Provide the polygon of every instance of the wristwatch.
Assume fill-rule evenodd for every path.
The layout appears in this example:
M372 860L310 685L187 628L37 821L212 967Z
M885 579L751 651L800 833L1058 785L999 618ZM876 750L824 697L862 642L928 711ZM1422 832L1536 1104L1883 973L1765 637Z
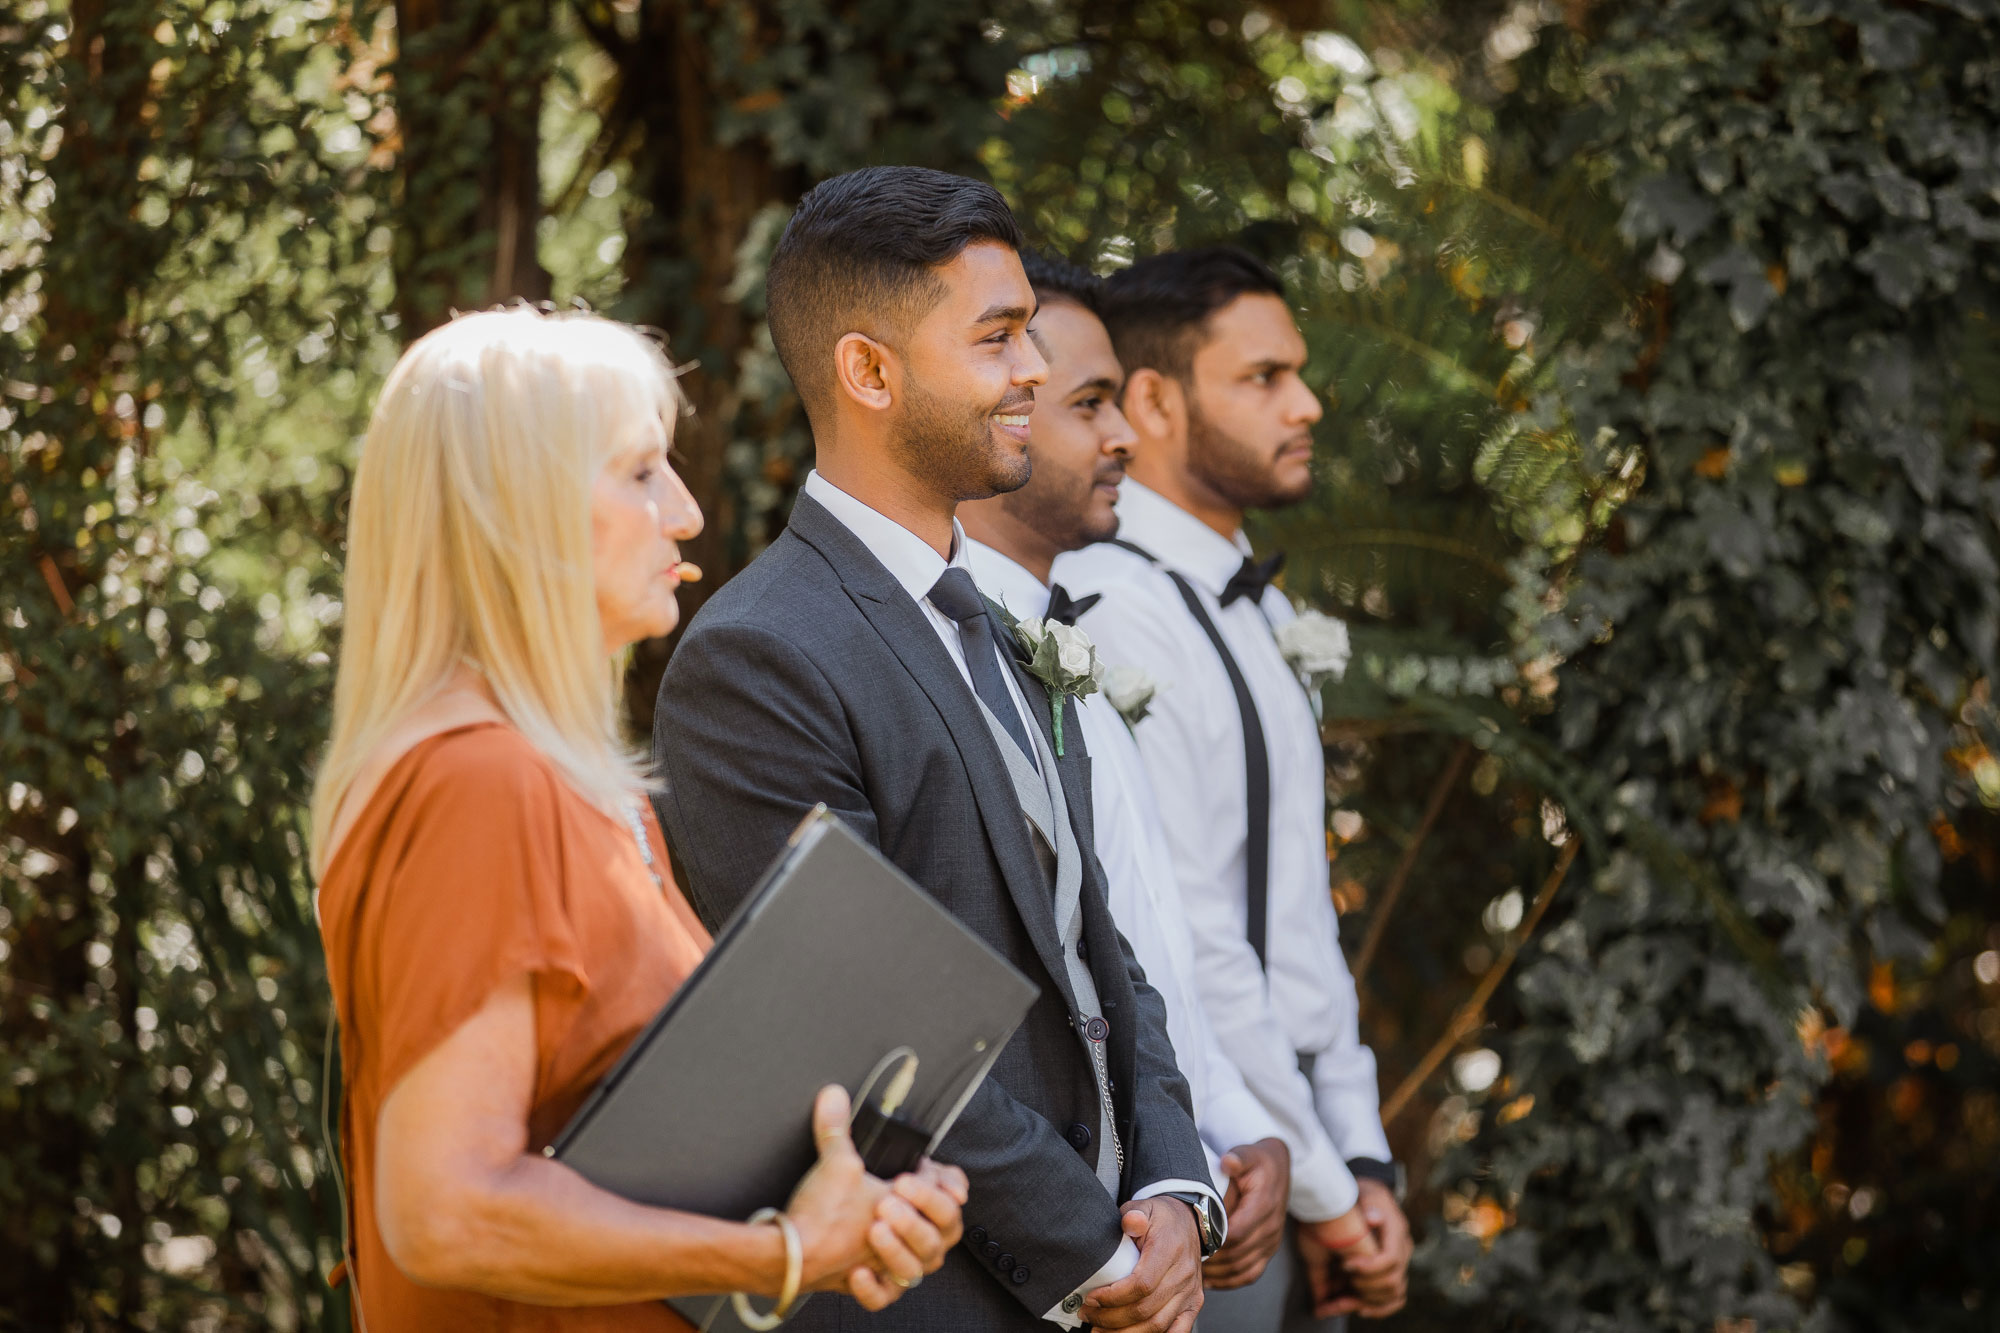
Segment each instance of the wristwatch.
M1170 1191L1160 1196L1177 1199L1188 1205L1195 1215L1200 1243L1200 1258L1204 1262L1213 1256L1223 1245L1226 1233L1226 1217L1217 1201L1210 1196L1194 1192Z
M1399 1206L1403 1205L1406 1199L1408 1186L1406 1165L1399 1161L1390 1162L1371 1158L1355 1158L1347 1160L1349 1170L1356 1180L1374 1180L1389 1189Z

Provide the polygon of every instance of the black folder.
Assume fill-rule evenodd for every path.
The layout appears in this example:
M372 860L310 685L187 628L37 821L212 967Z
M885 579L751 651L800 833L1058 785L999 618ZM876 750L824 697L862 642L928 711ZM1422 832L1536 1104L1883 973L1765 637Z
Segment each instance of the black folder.
M1040 992L1035 985L821 806L808 815L755 890L717 936L712 950L545 1152L605 1189L639 1202L726 1218L743 1218L762 1207L782 1207L816 1156L809 1115L818 1088L840 1082L854 1095L892 1066L897 1051L914 1053L917 1066L897 1118L936 1147ZM673 1302L702 1328L734 1324L713 1296Z

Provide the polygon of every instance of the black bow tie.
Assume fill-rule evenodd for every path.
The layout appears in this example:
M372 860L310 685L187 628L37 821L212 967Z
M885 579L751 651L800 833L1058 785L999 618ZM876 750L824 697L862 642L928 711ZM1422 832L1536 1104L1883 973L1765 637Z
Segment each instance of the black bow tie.
M1226 608L1238 599L1247 598L1254 603L1261 602L1262 594L1283 568L1286 559L1285 552L1279 551L1260 564L1251 557L1245 557L1240 567L1227 581L1219 599L1220 606Z
M1045 614L1046 620L1071 626L1101 600L1101 594L1090 594L1080 598L1072 599L1068 592L1059 583L1051 587L1050 599Z

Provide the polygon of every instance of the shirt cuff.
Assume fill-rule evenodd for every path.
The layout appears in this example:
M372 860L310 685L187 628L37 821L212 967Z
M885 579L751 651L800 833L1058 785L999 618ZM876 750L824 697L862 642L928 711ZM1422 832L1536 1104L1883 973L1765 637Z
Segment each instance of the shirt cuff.
M1302 1222L1320 1222L1344 1215L1356 1205L1359 1194L1357 1182L1343 1160L1327 1148L1321 1147L1305 1157L1294 1153L1289 1213Z
M1121 1235L1119 1244L1110 1258L1070 1294L1044 1314L1043 1319L1065 1328L1074 1329L1082 1326L1079 1310L1085 1297L1095 1290L1127 1277L1135 1268L1138 1260L1138 1248L1130 1237Z
M1222 1202L1221 1196L1210 1183L1182 1179L1165 1179L1147 1186L1134 1193L1131 1201L1136 1202L1171 1193L1195 1193L1211 1198L1219 1207Z
M1221 1240L1226 1241L1227 1231L1227 1216L1221 1195L1210 1184L1182 1179L1167 1179L1148 1185L1134 1194L1133 1201L1144 1200L1166 1194L1196 1194L1211 1200L1215 1206L1213 1216L1221 1220Z
M1130 1237L1121 1236L1120 1244L1107 1262L1055 1306L1044 1314L1043 1319L1066 1328L1082 1327L1078 1312L1085 1297L1097 1289L1123 1279L1135 1269L1139 1250ZM1226 1217L1221 1198L1209 1184L1184 1179L1166 1179L1151 1184L1134 1193L1133 1202L1173 1193L1195 1193L1214 1200L1218 1216L1224 1217L1224 1233L1226 1237Z

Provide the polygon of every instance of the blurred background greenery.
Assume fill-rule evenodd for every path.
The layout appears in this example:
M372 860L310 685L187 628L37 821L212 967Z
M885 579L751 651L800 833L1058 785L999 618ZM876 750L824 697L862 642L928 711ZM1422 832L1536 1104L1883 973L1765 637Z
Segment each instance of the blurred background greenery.
M770 541L810 460L810 440L761 321L762 267L790 206L812 181L868 161L920 162L992 178L1039 243L1103 271L1175 244L1233 240L1271 259L1293 285L1325 398L1318 492L1253 535L1291 552L1287 590L1349 619L1358 654L1326 699L1330 871L1423 1247L1407 1327L1696 1330L1992 1328L2000 1298L2000 748L1992 697L1999 604L2000 7L1988 0L1124 0L460 0L13 0L0 27L0 817L0 1328L341 1328L320 1062L327 1004L298 818L326 721L346 489L373 390L405 341L450 314L511 298L584 302L665 331L695 404L676 447L711 525L691 554L718 583ZM628 696L643 735L667 642L634 654Z

